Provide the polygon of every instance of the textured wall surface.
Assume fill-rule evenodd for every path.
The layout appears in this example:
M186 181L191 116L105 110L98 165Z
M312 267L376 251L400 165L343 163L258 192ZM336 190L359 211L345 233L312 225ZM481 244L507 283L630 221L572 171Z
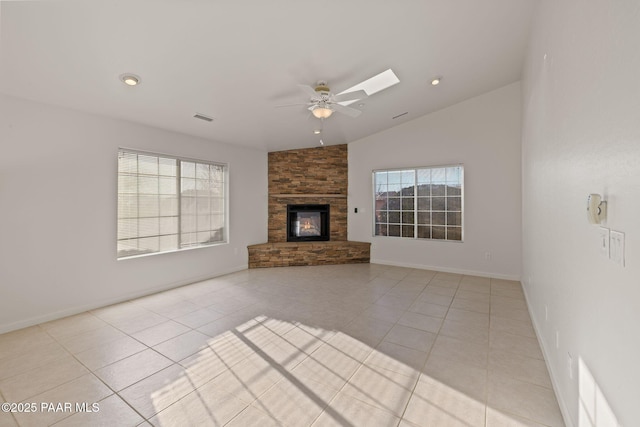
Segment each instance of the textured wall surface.
M371 241L371 258L374 263L386 264L516 280L520 280L521 244L521 150L521 89L518 82L449 107L415 119L349 144L348 240ZM372 171L378 169L406 168L451 165L464 165L464 242L373 236L374 209L372 195Z
M0 95L0 141L4 150L0 160L0 204L3 208L0 224L0 281L2 292L0 299L0 332L16 329L241 269L247 268L246 245L263 242L267 237L267 206L266 197L267 153L169 132L123 121ZM116 260L117 156L119 146L229 164L230 243L194 249L121 260Z
M640 220L640 84L640 4L637 0L567 1L540 1L532 32L523 84L523 280L531 312L568 426L640 425L640 371L637 366L640 355ZM607 219L601 226L625 233L625 267L613 262L602 252L598 226L588 224L586 216L587 195L599 192L607 202ZM594 421L586 403L597 401L598 420ZM598 392L584 384L585 372L600 387ZM611 411L604 411L603 399L608 400Z

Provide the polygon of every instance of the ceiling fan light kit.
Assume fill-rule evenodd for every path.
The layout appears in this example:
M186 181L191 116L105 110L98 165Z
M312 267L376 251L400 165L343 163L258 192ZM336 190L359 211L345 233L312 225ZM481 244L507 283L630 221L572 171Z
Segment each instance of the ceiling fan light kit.
M333 110L330 108L326 106L322 105L315 105L317 106L313 106L312 113L316 118L320 119L324 119L328 118L333 114Z

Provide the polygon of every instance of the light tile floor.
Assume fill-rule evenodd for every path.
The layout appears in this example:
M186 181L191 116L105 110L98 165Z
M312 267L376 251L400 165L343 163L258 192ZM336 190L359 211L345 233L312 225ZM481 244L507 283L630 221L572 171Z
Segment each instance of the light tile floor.
M262 269L244 271L0 335L0 401L37 403L36 413L0 413L0 426L93 426L99 425L208 426L430 426L564 426L541 352L529 316L521 287L517 282L370 264ZM71 410L43 410L42 404L71 403ZM75 403L98 404L99 411L76 412Z

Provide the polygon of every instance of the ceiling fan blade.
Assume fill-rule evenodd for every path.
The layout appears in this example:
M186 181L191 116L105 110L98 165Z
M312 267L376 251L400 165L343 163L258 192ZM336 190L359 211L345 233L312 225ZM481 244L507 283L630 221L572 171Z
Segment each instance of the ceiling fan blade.
M356 91L339 94L332 97L335 102L340 102L347 101L364 99L368 97L368 94L363 90L358 90Z
M315 90L315 89L307 85L298 85L301 90L311 98L319 98L320 95Z
M351 93L352 91L363 90L370 96L380 91L388 88L400 82L392 69L388 69L366 80L347 89L340 93ZM357 101L352 100L341 102L344 107Z
M361 111L354 108L348 107L336 103L331 105L331 108L335 111L349 116L354 118L359 116L362 112Z
M294 103L290 104L286 104L278 105L274 106L274 108L278 108L296 106L303 106L310 105L310 103Z

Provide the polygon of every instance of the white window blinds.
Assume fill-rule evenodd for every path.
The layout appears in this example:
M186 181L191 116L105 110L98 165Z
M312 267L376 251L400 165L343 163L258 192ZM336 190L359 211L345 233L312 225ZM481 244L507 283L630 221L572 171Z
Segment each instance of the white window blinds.
M118 212L117 245L118 258L171 251L188 248L226 242L226 165L201 161L187 160L174 157L124 150L120 150L118 156Z

